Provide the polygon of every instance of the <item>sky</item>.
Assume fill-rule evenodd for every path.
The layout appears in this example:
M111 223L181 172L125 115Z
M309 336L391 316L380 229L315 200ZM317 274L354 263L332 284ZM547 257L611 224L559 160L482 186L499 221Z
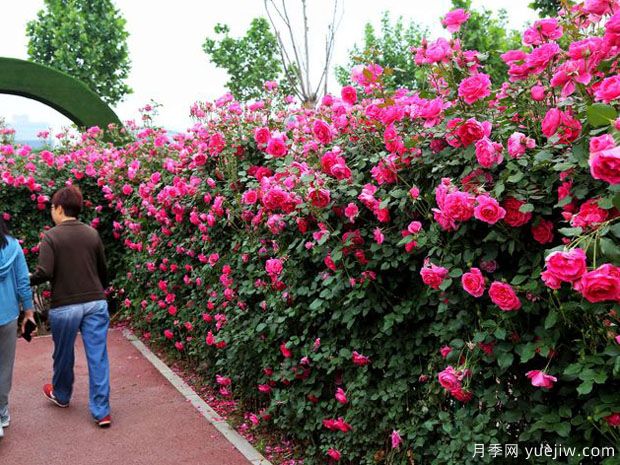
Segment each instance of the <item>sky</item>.
M132 66L127 83L135 92L113 108L121 120L139 119L139 109L152 100L162 105L156 121L168 129L182 131L191 126L189 107L196 101L213 100L226 92L227 73L210 63L208 57L201 48L206 36L214 36L213 29L218 22L228 24L234 37L243 35L254 17L265 16L263 0L112 0L127 21L126 28L129 33L128 45ZM337 32L332 64L346 64L347 53L354 43L362 41L364 25L369 22L378 27L382 12L389 11L394 19L401 15L406 23L413 20L429 29L431 37L448 36L439 23L439 18L450 10L451 0L341 0L342 14ZM3 7L3 20L0 29L0 56L27 59L26 23L35 17L44 4L43 0L21 0L8 2ZM71 124L62 115L40 103L20 97L0 95L0 113L9 123L27 120L33 123L28 127L48 126L55 130ZM332 0L308 0L312 61L320 69L326 28L331 16ZM531 0L473 0L474 7L505 8L509 14L509 27L520 29L535 18L535 13L526 7ZM299 11L300 0L284 0L290 11ZM329 91L338 91L332 67ZM18 133L18 138L31 138L24 126L23 134Z

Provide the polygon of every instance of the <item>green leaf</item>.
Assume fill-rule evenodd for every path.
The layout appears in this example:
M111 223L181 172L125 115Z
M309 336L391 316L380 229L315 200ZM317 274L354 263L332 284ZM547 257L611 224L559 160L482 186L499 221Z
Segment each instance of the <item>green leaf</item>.
M577 227L575 228L562 228L558 229L558 233L559 232L565 236L570 237L578 236L582 234L583 231L581 227Z
M534 205L533 205L529 203L524 203L526 204L521 205L519 209L520 212L525 213L532 212L534 209Z
M533 358L536 352L536 348L537 348L536 344L530 342L526 344L522 346L521 345L520 352L521 362L524 363L528 361Z
M506 336L506 330L503 328L499 327L495 330L494 335L495 337L500 340L504 340Z
M545 161L551 160L553 156L552 155L550 152L544 150L539 152L535 155L535 160L540 162Z
M614 122L617 117L617 112L612 106L600 103L596 103L587 107L586 111L587 115L588 122L594 127L598 127L608 125Z
M593 381L591 380L590 380L582 382L578 388L577 387L577 392L581 395L589 394L592 390L593 385Z
M513 354L509 352L504 352L499 354L497 358L498 364L501 368L507 368L513 364L514 358Z
M599 239L600 248L603 255L610 261L615 262L620 261L620 249L612 239L606 237Z
M513 183L517 183L523 179L524 175L524 173L522 172L518 172L512 175L507 178L507 181Z
M558 314L555 310L551 310L546 317L544 325L545 329L549 329L553 327L556 323L558 318Z

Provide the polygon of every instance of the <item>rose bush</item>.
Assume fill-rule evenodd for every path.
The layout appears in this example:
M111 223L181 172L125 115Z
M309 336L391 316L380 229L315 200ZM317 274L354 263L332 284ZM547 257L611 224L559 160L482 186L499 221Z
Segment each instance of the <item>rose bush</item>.
M198 121L187 133L170 135L160 128L129 126L135 140L115 146L103 142L95 128L57 152L34 153L9 144L0 148L1 199L28 251L36 252L36 232L45 221L42 212L54 187L68 180L86 186L96 215L104 208L118 217L100 221L125 250L113 290L135 328L191 362L226 395L241 400L254 428L275 427L292 435L308 463L491 463L493 457L472 458L475 443L548 443L583 447L617 445L620 438L620 347L618 335L620 291L620 178L617 73L620 42L620 9L616 1L587 2L554 19L538 21L524 33L524 49L504 52L510 81L490 82L478 53L460 48L457 31L467 26L467 11L447 15L443 22L456 37L427 42L413 52L417 64L429 67L428 89L387 94L382 87L383 68L375 64L356 67L340 98L328 95L316 109L295 106L270 85L263 100L244 106L227 95L213 103L196 104L191 111Z

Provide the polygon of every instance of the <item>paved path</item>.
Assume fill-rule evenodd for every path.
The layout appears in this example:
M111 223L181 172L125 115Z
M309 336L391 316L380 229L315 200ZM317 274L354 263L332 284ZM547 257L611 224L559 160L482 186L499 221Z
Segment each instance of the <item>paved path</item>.
M113 425L108 429L99 429L91 419L87 404L88 381L87 368L80 337L77 344L74 396L68 409L57 408L42 396L42 387L51 377L51 356L53 343L50 337L36 338L29 344L22 340L18 342L13 388L10 399L12 419L11 426L5 430L5 438L0 441L0 465L177 465L247 465L251 463L167 381L118 330L111 330L108 337L111 368L112 391L111 398Z

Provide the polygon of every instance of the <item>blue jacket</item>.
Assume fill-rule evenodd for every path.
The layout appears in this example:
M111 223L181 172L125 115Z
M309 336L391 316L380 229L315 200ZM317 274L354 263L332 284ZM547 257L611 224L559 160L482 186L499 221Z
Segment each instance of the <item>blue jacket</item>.
M33 303L32 292L30 286L29 273L24 254L21 247L15 238L7 236L8 244L0 250L0 325L4 325L13 321L18 317L21 304L23 310L32 309Z

